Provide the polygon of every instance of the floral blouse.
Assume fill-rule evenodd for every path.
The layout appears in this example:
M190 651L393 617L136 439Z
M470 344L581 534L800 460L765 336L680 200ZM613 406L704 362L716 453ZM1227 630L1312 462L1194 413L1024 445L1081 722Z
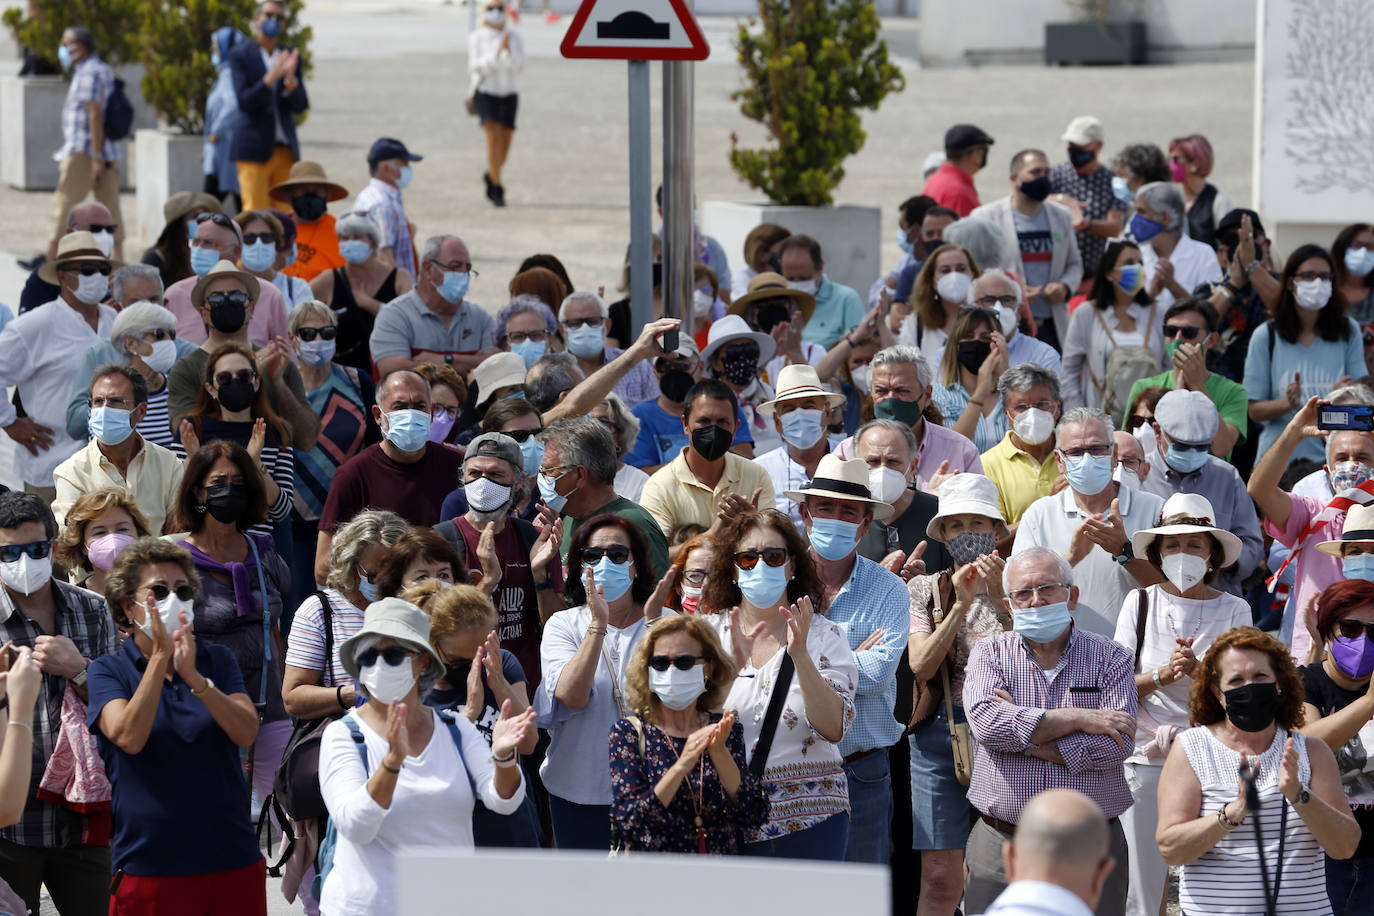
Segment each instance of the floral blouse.
M950 673L952 698L954 706L962 706L962 697L964 670L974 645L982 639L1011 629L1008 613L996 608L986 594L978 594L956 633L953 663ZM934 633L933 614L933 591L938 574L914 576L908 583L910 598L910 632L928 634Z
M769 802L761 782L747 768L742 725L736 721L727 739L727 747L742 777L734 801L727 796L708 752L702 752L702 764L694 768L666 809L653 789L677 760L687 739L670 736L657 726L643 723L644 753L640 755L638 731L629 719L620 719L610 732L610 769L613 795L611 817L614 845L627 850L681 853L701 852L696 823L698 804L706 854L738 854L742 830L759 828L768 821Z

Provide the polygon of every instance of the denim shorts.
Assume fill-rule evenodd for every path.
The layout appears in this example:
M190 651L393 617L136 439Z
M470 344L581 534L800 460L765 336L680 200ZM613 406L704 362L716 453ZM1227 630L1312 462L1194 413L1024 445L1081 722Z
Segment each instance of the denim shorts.
M967 789L959 783L955 773L947 715L942 704L935 714L909 736L911 754L910 773L912 804L912 848L916 850L937 850L964 849L973 822L974 810L967 800ZM965 718L961 707L955 706L956 722L964 722Z

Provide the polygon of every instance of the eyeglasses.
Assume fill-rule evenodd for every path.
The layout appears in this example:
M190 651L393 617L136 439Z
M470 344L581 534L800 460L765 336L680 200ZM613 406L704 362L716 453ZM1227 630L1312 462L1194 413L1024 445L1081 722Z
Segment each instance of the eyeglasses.
M1204 329L1191 326L1182 326L1170 324L1163 325L1163 337L1170 339L1180 335L1184 340L1190 341L1197 338L1200 334L1204 333Z
M257 371L248 367L235 372L223 371L217 372L214 376L214 381L217 387L223 387L235 381L250 383L257 378Z
M1136 429L1141 423L1153 423L1153 417L1148 415L1134 414L1127 418L1128 422L1128 431Z
M1118 462L1132 472L1138 472L1142 464L1142 460L1134 457L1119 457Z
M21 555L27 554L31 559L42 559L48 557L53 543L49 540L45 539L22 544L0 546L0 561L7 562L14 562L20 559Z
M1014 308L1018 303L1018 297L1013 294L998 296L982 296L975 300L975 304L985 309L990 309L1000 305L1010 308Z
M1070 587L1067 583L1046 583L1038 586L1014 590L1008 593L1008 597L1015 605L1027 607L1037 596L1048 604L1058 598L1061 592L1067 594Z
M612 545L604 548L587 546L582 549L582 561L584 566L594 565L604 557L609 558L613 564L621 565L627 562L631 555L630 547L621 545Z
M145 340L156 341L167 339L176 340L176 331L159 328L144 332L143 336Z
M998 330L1000 330L1000 316L996 311L994 307L988 307L963 305L959 307L962 312L979 314L993 321Z
M665 374L670 371L679 371L690 372L691 368L691 360L687 358L672 359L666 358L656 358L653 363L653 367L655 371Z
M436 260L429 262L434 264L442 271L447 272L468 273L474 280L480 276L477 270L473 269L470 263L461 263L447 265Z
M537 343L546 341L549 335L547 331L543 330L528 332L510 332L506 335L508 343L517 344L528 341Z
M1294 279L1300 282L1308 282L1318 280L1323 280L1329 282L1333 280L1333 274L1329 272L1317 272L1305 271L1294 274Z
M682 580L687 583L693 586L700 586L705 582L708 574L706 570L693 569L695 570L687 570L682 573Z
M1369 639L1374 640L1374 622L1367 622L1350 619L1342 619L1336 622L1337 631L1341 637L1348 639L1356 639L1363 632Z
M67 272L78 273L83 276L92 276L98 273L107 276L110 274L112 269L110 263L82 263L84 264L63 266L58 269Z
M159 583L149 587L156 602L162 602L171 594L175 594L178 599L184 601L192 601L195 596L195 591L189 583L178 586L174 589Z
M791 552L786 548L766 548L762 550L745 550L736 553L734 557L736 566L743 570L753 570L761 557L768 567L782 567L786 562Z
M539 427L534 429L526 429L508 430L502 431L502 434L508 436L518 443L523 443L531 437L543 432L543 427Z
M131 400L126 398L116 398L90 397L88 400L88 406L92 408L97 408L108 407L123 410L130 410Z
M667 671L671 666L683 671L690 671L698 662L706 660L704 656L682 654L677 656L659 655L651 656L648 660L649 666L656 671L663 672Z
M307 342L311 342L315 340L317 336L324 341L329 341L334 340L337 336L338 331L336 327L330 326L319 328L311 328L307 327L299 328L296 333L301 340Z
M1169 449L1184 452L1207 452L1211 447L1209 443L1197 444L1189 444L1169 441Z
M247 292L235 291L229 292L215 292L204 297L205 306L212 308L228 304L242 307L246 307L250 300Z
M1112 445L1098 444L1092 446L1063 449L1059 450L1061 455L1067 459L1077 459L1089 454L1094 457L1105 457L1111 454L1112 449Z
M112 234L116 233L118 228L118 224L88 224L85 231L93 233L104 232L108 232Z
M417 654L415 651L399 645L394 645L379 649L375 647L367 649L357 655L355 661L360 668L369 668L373 666L379 657L389 666L396 667Z
M574 329L586 326L598 326L602 325L605 319L600 317L591 317L582 319L565 319L561 322L563 326L569 329Z
M1016 417L1027 410L1033 408L1038 409L1044 412L1053 414L1059 405L1059 401L1046 399L1030 404L1020 404L1007 408L1007 412L1013 417Z
M275 233L269 231L257 233L245 233L243 237L244 244L254 244L258 242L270 243L275 247L277 243L277 239Z

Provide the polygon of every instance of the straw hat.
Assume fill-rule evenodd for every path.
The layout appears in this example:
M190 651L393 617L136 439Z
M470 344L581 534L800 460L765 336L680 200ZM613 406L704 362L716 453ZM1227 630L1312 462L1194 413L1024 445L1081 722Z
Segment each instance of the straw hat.
M967 472L961 472L946 480L940 488L938 495L939 500L937 513L927 525L927 536L944 543L942 527L944 520L956 515L969 514L987 517L998 522L1004 536L1006 532L1006 523L999 506L999 492L995 483L984 475Z
M223 209L219 200L210 194L203 192L182 191L171 195L163 206L164 222L169 223L183 219L194 209L202 208L209 212L222 213Z
M257 277L235 266L232 262L225 260L219 260L206 275L198 279L192 290L191 297L193 305L197 308L202 307L206 287L214 280L226 277L232 277L238 279L244 286L250 300L257 302L260 290L260 285Z
M820 382L817 372L811 365L787 365L779 372L775 397L758 405L757 412L764 417L773 417L775 405L785 401L821 397L825 397L833 409L843 406L846 402L845 396L826 389Z
M53 285L59 285L57 273L59 266L84 263L104 263L114 266L115 262L102 251L89 231L78 231L65 234L59 240L56 257L40 266L38 273L40 278Z
M760 273L750 280L747 294L733 300L728 309L728 314L744 316L749 305L762 300L769 300L783 297L791 299L802 314L803 320L809 322L815 309L815 299L812 294L789 287L784 277L772 271Z
M1150 545L1160 536L1196 533L1209 533L1223 546L1224 557L1220 567L1229 567L1238 560L1242 547L1242 541L1230 531L1214 527L1215 514L1211 502L1201 495L1188 493L1176 493L1166 501L1161 511L1161 524L1153 528L1137 531L1131 537L1131 544L1134 555L1139 558L1144 558ZM1202 519L1206 524L1177 521L1183 519Z
M1332 556L1340 557L1343 546L1353 543L1374 543L1374 505L1357 505L1347 509L1343 532L1340 539L1324 541L1315 545L1317 550Z
M891 515L894 506L871 497L869 485L869 470L866 462L860 459L844 460L834 454L828 454L820 460L814 478L802 489L784 491L786 497L800 503L808 497L817 497L821 496L869 504L873 507L874 519L881 520Z
M329 180L322 166L313 161L299 161L292 166L288 180L269 188L269 198L286 203L290 200L289 189L303 185L320 185L326 188L326 200L332 202L340 200L348 196L348 191L342 186Z

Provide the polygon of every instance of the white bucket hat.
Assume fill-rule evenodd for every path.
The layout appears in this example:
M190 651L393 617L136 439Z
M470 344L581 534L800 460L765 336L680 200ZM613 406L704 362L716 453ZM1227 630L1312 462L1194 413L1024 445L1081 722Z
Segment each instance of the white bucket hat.
M944 543L942 527L944 521L951 516L963 514L974 514L990 518L999 523L1005 536L1006 524L999 505L1000 495L995 483L984 475L966 472L961 472L945 481L938 493L939 503L937 513L927 525L927 536Z
M366 637L388 637L428 655L441 670L444 666L444 662L430 644L430 621L425 612L415 605L395 597L387 597L371 604L366 608L363 626L361 630L340 645L339 658L342 665L351 678L358 679L360 670L355 658L357 645Z
M707 346L700 353L702 360L708 362L718 349L731 340L746 339L754 341L760 349L759 364L761 369L776 353L776 342L771 336L750 329L744 318L737 315L727 315L713 322L709 330Z
M1242 541L1231 532L1214 526L1215 516L1211 502L1199 494L1175 493L1165 503L1161 512L1161 523L1156 527L1137 531L1131 537L1131 545L1136 558L1145 558L1149 546L1160 536L1196 533L1207 533L1216 538L1223 548L1222 569L1231 566L1239 559L1242 547ZM1200 519L1206 524L1200 524L1182 519Z
M860 459L844 460L834 454L828 454L821 458L814 477L807 486L797 490L786 490L784 496L801 504L806 498L823 496L838 499L866 503L872 506L875 519L881 520L891 516L893 505L872 498L869 486L869 469L866 462Z

